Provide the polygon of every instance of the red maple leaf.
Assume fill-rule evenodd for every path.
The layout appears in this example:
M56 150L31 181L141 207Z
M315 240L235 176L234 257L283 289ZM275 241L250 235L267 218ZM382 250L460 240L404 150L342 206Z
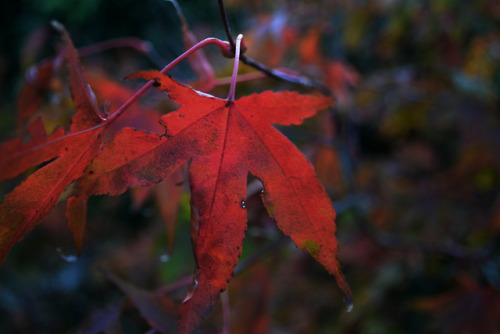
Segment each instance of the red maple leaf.
M337 261L337 241L335 237L335 212L328 197L316 176L312 166L294 144L270 124L296 125L332 103L332 99L321 96L301 95L294 92L266 92L230 101L198 92L158 72L139 72L130 77L154 80L159 90L168 92L170 98L181 106L177 111L161 116L161 122L167 130L163 136L126 127L104 146L103 150L86 170L86 175L79 180L77 193L68 200L67 215L73 226L84 227L87 198L91 195L102 194L118 195L130 187L145 186L160 182L180 166L190 160L189 175L192 198L192 235L196 267L191 291L181 306L179 325L182 334L195 330L204 316L214 305L220 292L225 290L238 261L246 228L247 214L245 208L245 198L248 172L263 182L264 188L261 198L270 216L275 219L279 228L301 249L306 250L335 277L346 298L350 300L350 291Z
M55 159L32 174L9 194L0 205L0 264L2 263L13 245L20 240L54 208L60 196L69 184L81 177L82 173L100 149L106 122L98 116L100 112L94 97L88 85L76 51L66 30L56 23L55 27L60 31L66 45L66 56L69 67L71 92L77 113L73 116L70 131L65 134L63 128L57 128L48 138L39 119L32 122L28 129L31 140L25 144L19 139L13 139L0 146L0 150L2 175L0 180L14 177L34 166ZM39 98L31 103L39 104Z

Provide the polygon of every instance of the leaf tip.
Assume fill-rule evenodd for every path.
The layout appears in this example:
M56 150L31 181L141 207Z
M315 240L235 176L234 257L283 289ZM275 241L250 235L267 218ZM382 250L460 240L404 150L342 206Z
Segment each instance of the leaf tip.
M338 274L334 275L336 279L337 283L343 294L344 301L346 305L346 310L347 312L351 312L354 306L353 303L352 298L352 294L351 290L347 281L341 271Z

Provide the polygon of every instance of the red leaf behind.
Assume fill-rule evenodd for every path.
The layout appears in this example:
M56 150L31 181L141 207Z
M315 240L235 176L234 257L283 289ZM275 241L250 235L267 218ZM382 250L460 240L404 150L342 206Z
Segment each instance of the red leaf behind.
M30 137L30 141L25 143L19 138L12 139L4 143L0 146L0 156L2 159L0 162L0 170L2 170L0 177L0 181L15 177L32 167L56 157L60 154L65 142L62 137L64 136L64 129L57 127L53 133L47 138L42 121L38 118L31 122L27 131Z
M57 157L54 161L39 169L31 175L21 184L8 194L0 206L0 263L2 263L13 245L19 241L52 210L66 187L81 176L84 170L98 152L101 146L104 128L96 112L96 103L88 93L89 87L82 69L79 63L78 55L71 41L67 32L61 24L54 24L61 34L66 44L66 56L70 69L70 84L77 113L72 118L71 132L63 136L60 130L56 130L54 134L47 139L39 121L30 127L32 139L29 143L23 146L19 141L14 140L1 147L8 152L17 148L21 149L21 154L14 158L8 158L0 164L14 165L23 170L52 158ZM15 174L11 172L9 177Z

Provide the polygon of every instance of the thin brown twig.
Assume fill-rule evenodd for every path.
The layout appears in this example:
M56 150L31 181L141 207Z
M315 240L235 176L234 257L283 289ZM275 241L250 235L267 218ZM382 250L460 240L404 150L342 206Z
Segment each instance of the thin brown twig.
M301 86L307 88L315 89L319 91L328 96L333 96L332 91L326 86L318 82L312 80L304 76L295 74L290 74L283 71L269 68L263 64L258 62L251 58L245 55L241 55L240 59L243 63L256 69L264 73L268 76L275 79L286 82Z
M258 62L253 59L242 54L240 59L243 63L256 69L264 73L269 77L303 87L317 90L328 96L333 96L332 91L326 86L320 83L314 81L304 76L294 74L286 73L282 71L270 68L261 63ZM236 47L229 25L224 5L222 0L218 0L218 4L222 20L231 49L234 57L236 49Z
M221 17L225 30L229 43L230 43L233 54L234 54L236 49L236 45L231 32L230 29L224 5L223 0L218 0L218 5Z

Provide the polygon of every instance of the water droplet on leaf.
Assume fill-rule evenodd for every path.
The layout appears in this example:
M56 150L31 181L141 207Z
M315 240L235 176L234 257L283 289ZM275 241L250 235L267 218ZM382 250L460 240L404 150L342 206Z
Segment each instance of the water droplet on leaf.
M243 199L240 204L242 208L246 208L246 203Z
M261 197L265 192L264 182L262 180L258 179L258 181L260 181L262 187L259 193L260 193Z

